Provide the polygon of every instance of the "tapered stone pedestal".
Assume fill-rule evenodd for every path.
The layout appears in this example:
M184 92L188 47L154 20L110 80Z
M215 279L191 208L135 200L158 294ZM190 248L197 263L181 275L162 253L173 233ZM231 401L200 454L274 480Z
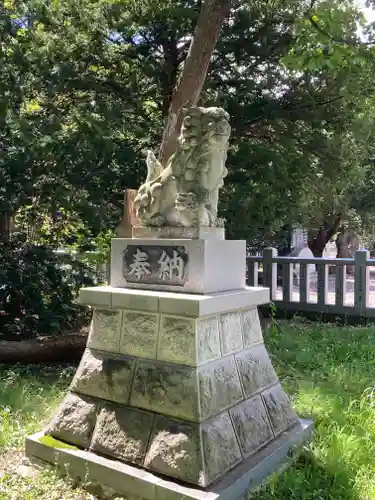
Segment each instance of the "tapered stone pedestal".
M300 422L280 384L264 345L256 306L269 302L269 291L263 288L249 288L206 295L137 290L107 286L81 290L81 302L94 306L94 315L86 350L68 393L48 428L27 440L27 454L64 467L70 474L106 485L131 498L152 500L217 499L237 500L285 463L295 446L307 439L312 427L311 422Z

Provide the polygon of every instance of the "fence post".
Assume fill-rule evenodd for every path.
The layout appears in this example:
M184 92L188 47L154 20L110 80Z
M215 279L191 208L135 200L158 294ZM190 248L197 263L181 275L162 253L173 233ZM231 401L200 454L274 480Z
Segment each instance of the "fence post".
M300 303L304 303L305 304L309 302L310 300L310 274L311 264L300 263L300 267L299 286L300 299Z
M272 261L278 256L277 249L273 248L265 248L263 254L263 270L264 282L265 286L270 289L270 299L275 301L277 290L277 264Z
M247 280L248 286L252 287L256 287L259 286L258 272L259 270L259 264L258 262L254 262L247 260L246 270L247 276Z
M355 251L355 270L354 293L354 305L355 309L360 315L364 315L366 312L369 290L369 271L367 266L367 262L370 257L370 252L365 249Z
M324 264L318 263L316 267L317 267L317 303L324 307L328 302L328 289L329 285L328 280L329 276L328 271L328 265Z
M335 302L336 308L340 307L340 308L345 306L346 286L346 265L335 265Z

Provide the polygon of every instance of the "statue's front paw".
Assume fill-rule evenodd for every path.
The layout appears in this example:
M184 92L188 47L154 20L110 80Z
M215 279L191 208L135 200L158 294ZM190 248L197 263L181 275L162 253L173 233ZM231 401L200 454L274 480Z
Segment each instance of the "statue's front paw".
M189 210L194 209L197 205L195 196L191 193L179 193L176 198L176 207L180 210Z
M166 221L165 217L161 216L156 216L151 218L149 222L149 225L153 226L158 227L164 226Z

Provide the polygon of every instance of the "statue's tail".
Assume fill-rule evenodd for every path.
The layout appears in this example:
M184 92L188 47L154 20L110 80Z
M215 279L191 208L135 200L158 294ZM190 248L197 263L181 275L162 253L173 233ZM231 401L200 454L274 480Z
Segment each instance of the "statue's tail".
M154 181L161 173L163 169L163 168L162 164L158 161L155 155L152 151L148 150L146 162L148 171L147 176L146 183L149 183Z

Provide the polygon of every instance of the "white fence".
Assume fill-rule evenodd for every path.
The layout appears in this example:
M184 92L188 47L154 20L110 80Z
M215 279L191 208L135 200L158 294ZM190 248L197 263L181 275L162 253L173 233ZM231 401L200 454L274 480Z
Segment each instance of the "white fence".
M331 314L339 316L347 315L369 317L375 317L375 259L371 259L368 250L358 250L353 259L314 258L310 259L303 258L279 257L275 248L269 248L264 250L263 256L247 257L248 282L249 286L265 286L270 288L272 301L278 309L293 311L304 311ZM311 265L315 266L315 271L311 272Z
M59 249L54 251L55 255L61 260L61 265L64 266L67 257L68 263L71 258L89 264L97 280L102 283L107 283L109 280L109 263L105 262L101 262L101 254L98 252L78 252L71 250Z
M371 259L368 250L357 250L354 259L316 258L281 257L277 255L277 250L273 248L264 249L263 255L247 257L248 286L265 286L270 288L271 299L278 309L293 311L325 313L340 316L357 316L375 318L375 259ZM109 277L109 264L95 262L95 251L74 255L79 260L92 260L96 272L100 277L100 281L107 282ZM56 252L64 261L64 256L72 253L60 250Z

